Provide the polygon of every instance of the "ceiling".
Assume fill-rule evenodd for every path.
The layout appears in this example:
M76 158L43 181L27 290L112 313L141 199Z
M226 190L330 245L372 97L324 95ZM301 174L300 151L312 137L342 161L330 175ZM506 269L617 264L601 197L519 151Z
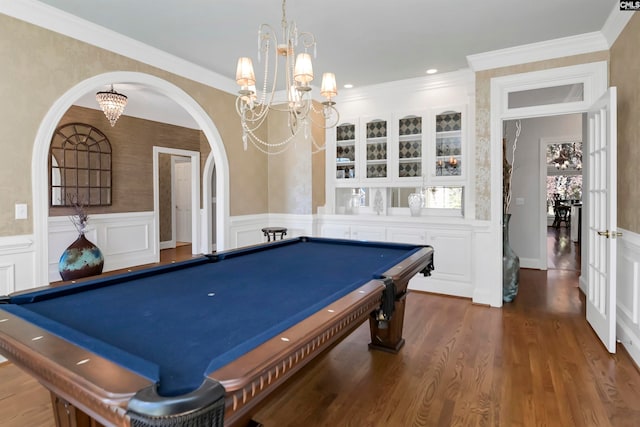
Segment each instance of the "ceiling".
M300 31L313 32L317 41L317 57L314 61L314 70L317 77L327 70L336 73L340 92L346 82L358 87L424 76L429 67L446 73L468 67L466 56L475 54L569 36L599 31L618 2L614 0L532 0L528 1L498 0L398 0L382 2L367 0L288 0L286 7L287 19L296 21ZM257 32L259 24L270 23L280 36L281 0L105 0L99 1L73 0L39 0L44 3L184 59L230 79L234 79L237 57L252 56L257 75L262 66L257 61Z

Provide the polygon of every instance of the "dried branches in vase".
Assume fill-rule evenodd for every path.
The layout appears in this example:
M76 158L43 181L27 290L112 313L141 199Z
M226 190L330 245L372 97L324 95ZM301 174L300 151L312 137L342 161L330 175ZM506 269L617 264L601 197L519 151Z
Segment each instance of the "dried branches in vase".
M519 258L510 246L509 239L509 223L511 215L509 212L512 196L512 182L517 144L518 138L521 131L521 121L516 119L515 124L516 131L515 138L511 150L511 163L507 155L508 143L506 136L506 123L503 133L503 236L503 302L510 302L514 299L518 292L520 263Z
M507 153L508 144L506 136L506 122L503 132L503 207L503 216L509 213L511 203L512 195L511 187L515 161L515 151L516 153L518 139L521 131L522 126L520 120L516 120L515 123L516 131L514 140L511 151L511 164L509 160Z
M79 200L78 194L67 193L66 197L69 204L73 209L74 214L69 216L69 218L80 235L82 235L85 233L88 220L88 216L85 210L85 206L83 202Z

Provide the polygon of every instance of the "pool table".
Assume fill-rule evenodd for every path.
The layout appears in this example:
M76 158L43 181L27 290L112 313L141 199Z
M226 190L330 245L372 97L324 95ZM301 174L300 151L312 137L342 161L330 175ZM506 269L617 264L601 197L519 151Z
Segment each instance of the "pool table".
M301 237L207 255L176 263L59 286L51 286L0 298L0 353L30 374L50 390L57 425L176 426L247 426L258 404L273 390L318 355L346 336L368 318L370 322L371 349L397 352L403 344L402 331L408 280L419 272L428 275L433 268L433 247L427 246Z

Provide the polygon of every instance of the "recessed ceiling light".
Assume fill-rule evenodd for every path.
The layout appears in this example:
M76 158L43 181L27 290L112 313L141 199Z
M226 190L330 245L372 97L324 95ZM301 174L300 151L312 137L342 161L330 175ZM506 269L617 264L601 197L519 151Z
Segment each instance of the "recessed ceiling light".
M431 68L426 71L427 74L434 74L438 72L438 70L434 68Z
M353 84L346 84L345 83L344 88L348 89L353 88Z

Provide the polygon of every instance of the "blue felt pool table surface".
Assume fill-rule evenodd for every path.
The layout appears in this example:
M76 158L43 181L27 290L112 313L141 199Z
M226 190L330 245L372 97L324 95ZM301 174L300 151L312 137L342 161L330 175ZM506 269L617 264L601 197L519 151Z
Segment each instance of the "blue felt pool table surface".
M113 361L159 384L159 392L168 395L178 395L197 388L207 374L226 364L371 280L379 278L388 269L422 248L415 245L338 241L326 239L303 238L282 241L259 247L242 249L132 273L93 280L83 283L17 295L1 308L27 320L77 345Z

